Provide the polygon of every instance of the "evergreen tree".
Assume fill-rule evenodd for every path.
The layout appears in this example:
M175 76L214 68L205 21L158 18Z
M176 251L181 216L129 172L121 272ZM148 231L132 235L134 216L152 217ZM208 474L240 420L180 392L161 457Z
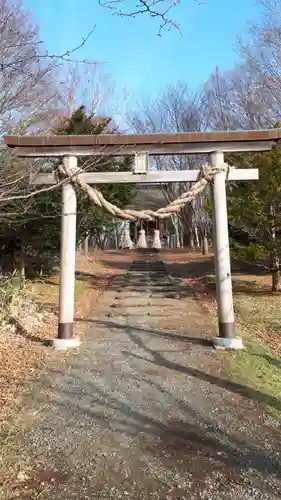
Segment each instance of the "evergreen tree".
M78 221L77 225L78 239L81 239L89 233L99 235L103 230L110 231L113 229L113 223L112 216L102 208L96 207L92 205L85 193L80 191L77 200L77 205ZM55 133L66 135L95 135L102 134L115 133L118 131L111 124L111 118L105 118L95 117L93 114L87 115L85 111L85 107L82 106L74 112L70 118L64 121ZM128 156L116 158L108 156L96 157L98 156L88 157L86 161L82 158L78 158L78 166L85 169L89 172L130 171L132 168L132 157ZM135 193L135 189L131 185L121 184L106 184L97 186L106 199L122 208L131 200Z
M259 169L259 180L245 183L233 183L228 186L228 209L230 229L230 234L240 233L242 244L232 239L232 247L237 256L253 261L261 261L272 273L272 290L280 292L281 288L280 270L281 242L281 143L270 152L227 155L226 161L238 168L245 168L250 167ZM247 236L243 243L243 235Z
M23 207L23 215L10 218L8 223L2 222L0 236L0 245L2 236L3 246L7 246L8 240L10 247L16 247L16 254L20 253L21 257L25 256L25 263L31 256L33 261L38 267L43 263L51 270L56 263L59 255L60 241L60 229L61 195L60 189L55 189L38 195L28 201L27 207ZM83 191L78 191L77 196L77 241L81 241L88 234L96 235L98 240L101 232L113 231L114 223L112 216L102 208L93 205ZM86 135L117 132L111 125L111 118L98 118L92 115L87 115L82 105L72 116L62 122L59 127L54 133L68 135ZM108 156L100 157L87 157L86 163L82 158L78 158L78 166L85 168L87 172L117 171L129 171L132 167L132 157L121 157L117 158ZM123 208L134 196L134 187L124 184L107 184L98 186L107 200ZM8 212L13 212L17 201L4 208Z

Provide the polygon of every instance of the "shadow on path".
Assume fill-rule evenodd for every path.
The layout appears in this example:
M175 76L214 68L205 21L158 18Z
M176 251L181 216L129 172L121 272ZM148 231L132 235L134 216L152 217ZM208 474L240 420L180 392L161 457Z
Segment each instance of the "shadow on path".
M276 409L281 410L281 400L252 388L202 371L188 366L184 366L167 359L157 351L149 348L135 332L172 340L175 340L187 343L197 344L205 346L210 346L210 341L197 337L181 336L157 330L147 329L136 326L126 326L110 321L91 320L91 324L113 329L125 330L130 339L140 348L144 350L150 357L143 357L129 351L123 351L123 353L129 356L146 361L158 366L163 366L171 370L187 374L187 375L198 378L211 384L216 385L231 392L238 394L257 403L268 405Z

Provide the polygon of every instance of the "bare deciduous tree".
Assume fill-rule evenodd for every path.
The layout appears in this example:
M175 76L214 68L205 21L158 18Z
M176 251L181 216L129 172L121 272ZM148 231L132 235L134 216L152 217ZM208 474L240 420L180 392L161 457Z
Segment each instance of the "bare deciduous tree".
M258 129L267 128L276 122L276 111L274 103L274 99L267 85L264 84L263 80L251 64L251 60L247 57L238 65L232 70L221 73L217 67L209 78L204 87L205 103L205 115L209 127L213 130Z
M56 63L65 62L75 62L74 55L81 47L87 43L95 28L94 25L86 36L81 39L80 43L71 48L68 48L60 54L50 53L45 49L43 44L38 35L38 30L32 19L30 12L24 7L23 0L0 0L0 6L2 23L0 31L0 38L7 36L6 50L13 53L13 57L9 61L4 59L0 63L0 72L9 67L13 67L17 69L19 65L29 59L39 61L39 59L50 62L52 61ZM20 38L16 41L15 36L22 32L20 31L13 34L7 31L7 26L15 23L17 26L20 18L25 28L29 25L29 36ZM23 45L27 51L23 54L22 49Z
M0 50L1 54L0 77L0 122L1 133L16 129L24 130L42 125L42 122L49 118L48 113L52 113L57 102L57 90L54 85L54 65L40 59L41 47L36 26L32 22L29 14L23 8L20 2L12 2L8 0L0 0Z
M1 54L0 77L0 132L2 136L6 134L47 133L54 129L58 117L69 115L66 108L65 95L67 95L65 82L62 81L71 64L74 69L78 64L82 73L83 63L70 62L66 54L71 55L72 50L58 56L48 54L39 38L37 26L33 23L31 15L23 6L21 0L0 0L0 48ZM2 145L0 149L1 176L0 189L0 198L1 216L7 218L11 212L11 203L14 203L13 213L22 213L28 211L34 194L30 192L29 179L30 174L35 171L42 165L42 161L26 161L17 159ZM76 82L75 88L77 99L86 97L83 93L79 96L79 90L84 88L81 81ZM91 96L91 106L97 106L100 98L95 89ZM88 74L94 67L94 63L88 62L83 71ZM98 84L105 89L105 79L99 78ZM8 212L4 213L8 203Z
M63 86L64 90L62 97L63 106L63 110L69 117L83 102L86 112L90 114L104 115L105 109L107 109L107 114L115 89L115 83L112 79L111 75L104 72L101 63L96 61L88 61L84 62L77 62L65 64L62 69L61 82Z
M204 102L201 95L190 91L189 87L184 83L179 83L174 86L168 87L153 103L143 99L139 105L139 110L136 112L132 121L132 126L138 133L171 132L192 132L205 130L207 125L205 118L205 111ZM198 168L198 163L202 162L203 158L193 155L173 155L166 157L155 157L155 165L158 170L181 170ZM182 223L184 235L184 244L193 248L193 224L194 218L192 206L189 203L179 216ZM190 188L190 183L172 183L162 187L167 202L171 202ZM201 231L201 224L199 228Z
M55 83L56 69L54 64L41 59L41 44L39 40L37 28L32 22L30 15L23 7L20 1L0 0L0 48L1 56L0 79L0 132L2 137L6 133L31 133L45 131L50 125L52 118L57 111L59 105L59 95ZM11 152L1 146L0 153L1 173L0 192L1 216L7 220L11 211L22 213L28 210L30 200L25 203L16 198L28 191L28 179L31 168L37 168L36 163L16 159ZM14 204L10 205L13 199ZM8 210L3 213L8 206Z
M264 10L264 15L262 19L259 23L252 23L250 30L250 40L247 44L240 40L240 50L242 57L255 75L255 79L262 88L267 91L271 98L271 109L275 116L280 116L281 94L280 95L281 87L281 0L258 0Z
M60 92L61 108L58 113L58 117L68 117L83 103L86 113L98 116L115 116L115 122L120 130L120 122L124 121L127 111L127 106L130 94L127 89L117 89L116 84L111 75L105 71L103 64L97 61L78 61L66 63L61 65L60 78ZM114 124L112 120L111 126Z
M223 72L216 69L212 74L204 86L205 102L210 128L215 129L256 129L267 128L274 125L280 119L281 95L281 0L258 0L265 12L259 23L252 23L246 41L240 40L238 45L239 49L239 59L233 69Z

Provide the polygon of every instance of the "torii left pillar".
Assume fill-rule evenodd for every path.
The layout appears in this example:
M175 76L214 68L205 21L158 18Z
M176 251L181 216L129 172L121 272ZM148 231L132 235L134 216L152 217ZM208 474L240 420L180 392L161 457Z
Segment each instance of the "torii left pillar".
M74 336L74 314L75 292L75 271L76 249L76 219L77 203L75 190L71 182L65 182L62 186L62 201L61 224L61 237L60 260L60 281L59 304L59 314L58 333L57 338L53 339L53 344L56 349L64 349L78 347L80 343L78 338ZM77 158L74 156L64 156L63 163L70 169L77 166Z

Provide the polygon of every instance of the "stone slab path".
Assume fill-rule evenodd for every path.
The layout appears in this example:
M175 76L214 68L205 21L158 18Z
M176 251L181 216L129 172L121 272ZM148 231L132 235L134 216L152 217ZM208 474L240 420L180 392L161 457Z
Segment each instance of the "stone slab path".
M241 385L225 380L217 354L208 340L215 332L211 320L182 282L170 276L168 266L154 257L147 256L132 264L125 274L116 278L101 300L98 312L90 318L88 335L80 349L65 356L55 353L46 371L29 390L22 413L20 426L23 431L13 441L13 459L21 473L20 480L15 482L9 499L22 498L46 500L99 499L163 500L168 499L245 500L249 499L276 500L281 497L281 443L280 430L267 423L257 405L266 396L254 390L250 391ZM276 402L267 398L266 402L276 406Z

